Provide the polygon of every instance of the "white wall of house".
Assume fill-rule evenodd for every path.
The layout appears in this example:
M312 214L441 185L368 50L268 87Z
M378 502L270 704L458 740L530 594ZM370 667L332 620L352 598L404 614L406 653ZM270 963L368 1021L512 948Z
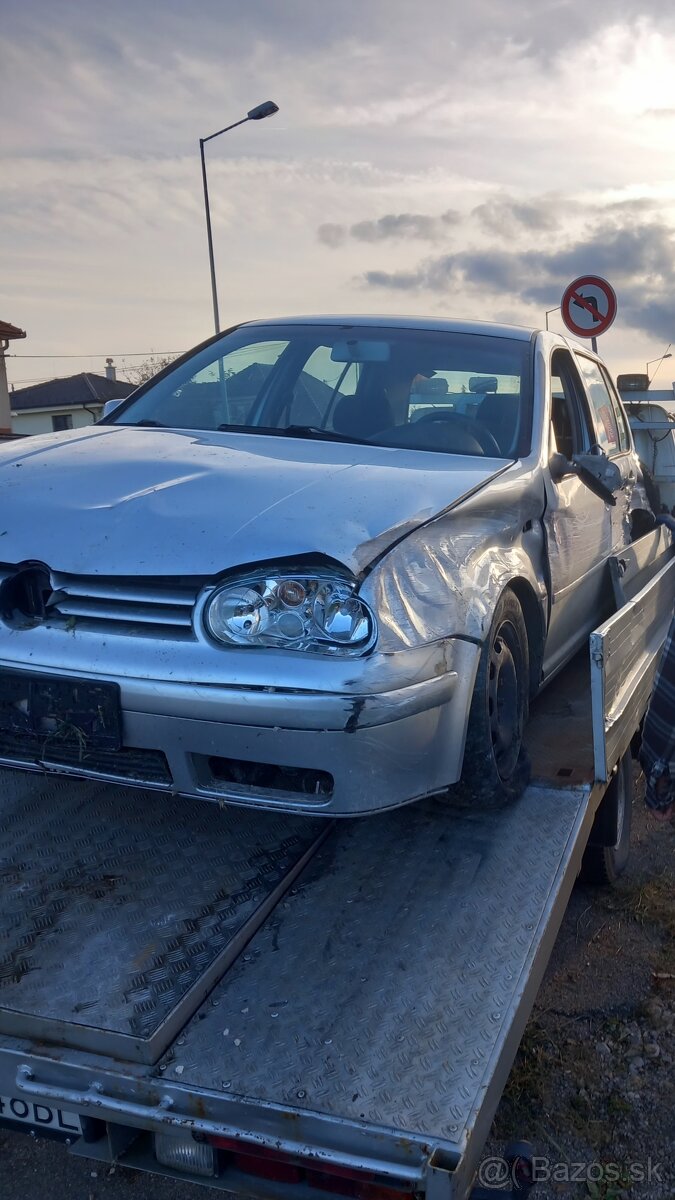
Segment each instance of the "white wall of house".
M10 404L6 370L6 365L4 349L0 348L0 431L10 429L10 421L8 416L10 409ZM9 343L2 341L2 348Z
M72 422L72 428L76 429L93 424L94 420L92 413L96 414L96 421L102 416L102 405L91 403L91 412L79 406L69 409L64 406L56 408L48 408L26 411L12 411L11 418L11 424L12 432L18 434L37 434L53 432L54 428L53 418L69 416Z

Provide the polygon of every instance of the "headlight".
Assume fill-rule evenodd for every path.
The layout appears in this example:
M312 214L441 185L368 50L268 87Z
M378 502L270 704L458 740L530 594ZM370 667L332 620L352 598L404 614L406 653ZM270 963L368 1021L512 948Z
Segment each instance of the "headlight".
M285 648L333 654L362 654L372 646L376 632L374 619L368 606L356 595L354 582L338 577L272 573L243 578L218 587L207 600L204 609L204 620L207 631L219 642L230 645Z

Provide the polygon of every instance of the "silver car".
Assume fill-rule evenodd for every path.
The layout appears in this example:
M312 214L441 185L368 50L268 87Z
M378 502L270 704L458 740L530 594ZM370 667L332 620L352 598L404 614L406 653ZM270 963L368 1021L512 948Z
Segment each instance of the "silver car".
M520 793L528 777L522 742L529 700L574 654L607 611L606 559L643 530L650 516L625 414L607 370L595 355L555 334L497 325L414 319L320 317L242 324L197 348L150 381L95 427L12 442L0 447L0 763L131 782L171 793L243 805L346 816L392 808L463 781L477 794L505 800Z

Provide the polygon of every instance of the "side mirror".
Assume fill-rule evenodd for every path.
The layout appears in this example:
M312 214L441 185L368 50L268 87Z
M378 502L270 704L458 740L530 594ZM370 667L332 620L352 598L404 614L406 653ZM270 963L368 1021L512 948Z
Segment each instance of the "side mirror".
M593 492L612 506L616 505L615 493L621 489L623 481L620 468L608 458L604 451L598 449L594 452L575 455L573 462L574 468L581 481Z
M106 402L103 407L102 419L104 419L111 415L114 410L122 403L122 399L113 399Z
M576 475L585 486L601 499L612 506L616 506L615 492L619 491L623 481L619 467L608 459L604 451L597 451L593 453L577 454L571 462L560 452L553 453L549 461L549 469L552 481L556 483L571 474Z

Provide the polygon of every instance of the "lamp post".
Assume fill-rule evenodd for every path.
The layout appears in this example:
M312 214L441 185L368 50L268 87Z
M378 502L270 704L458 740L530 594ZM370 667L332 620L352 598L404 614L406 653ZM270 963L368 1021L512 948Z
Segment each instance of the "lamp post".
M211 221L205 156L204 149L206 143L223 134L251 120L260 120L273 115L280 110L274 101L266 101L250 110L245 117L219 130L213 134L199 140L207 233L214 322L216 335L220 332L220 327Z
M547 332L549 329L548 318L551 312L559 311L560 305L545 311L545 325Z
M648 386L650 385L658 370L662 362L666 359L674 357L667 347L666 351L661 357L650 360L646 363L646 373L648 381ZM653 375L650 380L649 373L649 367L653 362L658 362L659 366L658 365Z

